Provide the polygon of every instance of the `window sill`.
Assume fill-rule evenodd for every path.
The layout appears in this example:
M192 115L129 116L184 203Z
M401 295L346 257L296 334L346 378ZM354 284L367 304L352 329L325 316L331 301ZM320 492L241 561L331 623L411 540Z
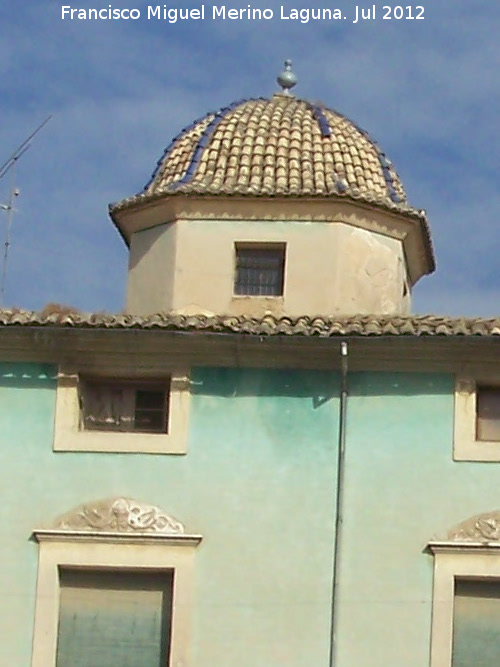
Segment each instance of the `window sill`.
M245 300L249 300L263 302L269 301L274 303L285 300L283 295L232 295L232 300L236 301Z
M59 433L59 437L54 439L54 451L61 452L82 452L127 453L172 454L186 454L185 442L177 441L171 436L167 434L122 433L75 430L77 431L64 434Z

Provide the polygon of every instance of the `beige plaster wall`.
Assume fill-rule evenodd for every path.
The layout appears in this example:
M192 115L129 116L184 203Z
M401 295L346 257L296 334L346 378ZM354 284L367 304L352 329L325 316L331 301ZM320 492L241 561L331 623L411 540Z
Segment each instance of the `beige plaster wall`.
M187 313L248 314L260 316L269 311L278 316L320 315L346 315L362 313L392 314L409 312L409 290L405 287L406 273L404 251L400 240L341 222L226 220L182 220L136 233L132 236L127 311L142 314L168 310L175 310ZM284 297L245 297L233 295L235 259L235 242L286 242Z
M127 312L141 314L170 310L174 293L174 274L177 228L176 223L171 222L160 226L146 229L133 235L131 239L129 261L126 308Z
M339 231L341 238L341 251L336 258L338 264L337 283L340 296L337 302L339 308L334 312L361 313L405 314L409 312L410 298L409 289L406 283L406 272L401 242L375 233L341 224Z

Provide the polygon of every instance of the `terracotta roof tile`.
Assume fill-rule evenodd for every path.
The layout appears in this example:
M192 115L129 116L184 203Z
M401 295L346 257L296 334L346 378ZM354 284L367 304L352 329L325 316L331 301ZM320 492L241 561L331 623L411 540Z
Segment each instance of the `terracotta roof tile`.
M403 186L391 163L366 133L338 112L291 96L279 94L269 99L252 99L234 103L197 121L174 138L160 160L151 180L142 193L111 206L112 213L149 200L177 194L205 194L287 196L343 196L422 217L422 213L408 206Z
M18 310L0 310L0 327L31 327L93 329L146 329L256 335L261 336L315 336L319 337L352 336L378 337L383 336L472 336L477 337L500 336L500 318L457 318L431 315L421 316L357 316L346 318L311 316L276 318L270 315L259 318L243 316L187 315L172 313L161 313L144 316L137 316L129 314L111 314L70 312L66 309L62 312L49 313Z

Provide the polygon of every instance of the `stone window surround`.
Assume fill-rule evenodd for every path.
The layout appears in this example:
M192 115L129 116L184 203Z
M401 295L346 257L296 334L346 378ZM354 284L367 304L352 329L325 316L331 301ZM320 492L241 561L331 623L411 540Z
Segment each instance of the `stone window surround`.
M172 606L170 661L171 667L191 667L191 627L194 557L202 536L185 534L183 526L163 513L157 508L119 497L106 503L106 513L111 517L116 507L122 512L122 516L128 512L129 524L125 526L97 528L90 526L80 528L82 513L81 508L71 513L74 520L66 523L60 522L56 528L35 530L33 536L39 544L39 557L32 659L31 667L44 667L55 664L56 660L60 594L59 568L106 569L125 572L133 571L146 572L174 571L174 584ZM90 513L102 512L103 503L82 508ZM133 522L138 515L146 518L148 525L134 526ZM160 526L160 521L171 521L167 525ZM154 515L154 522L149 520Z
M60 366L58 374L55 414L53 450L57 452L96 452L119 453L186 454L187 448L187 436L190 400L190 382L187 368L178 368L170 370L169 423L168 433L110 432L112 431L82 430L80 426L80 407L78 391L79 377L79 369ZM119 380L119 377L103 375L103 379ZM136 379L128 375L124 380Z
M496 511L472 517L452 530L445 540L430 541L427 548L434 556L433 604L431 638L431 652L430 667L452 667L454 598L455 594L455 579L500 580L500 512Z
M453 457L455 461L500 462L500 441L476 440L476 425L477 411L476 406L477 386L485 385L492 386L500 386L500 379L498 373L494 376L483 374L479 376L455 376L454 431Z

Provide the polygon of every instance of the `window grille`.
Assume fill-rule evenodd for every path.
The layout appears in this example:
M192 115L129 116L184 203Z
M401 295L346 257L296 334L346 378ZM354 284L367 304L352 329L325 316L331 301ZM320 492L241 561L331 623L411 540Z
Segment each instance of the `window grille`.
M283 296L284 283L285 244L246 245L236 244L236 266L234 288L234 293L238 295L261 296Z

